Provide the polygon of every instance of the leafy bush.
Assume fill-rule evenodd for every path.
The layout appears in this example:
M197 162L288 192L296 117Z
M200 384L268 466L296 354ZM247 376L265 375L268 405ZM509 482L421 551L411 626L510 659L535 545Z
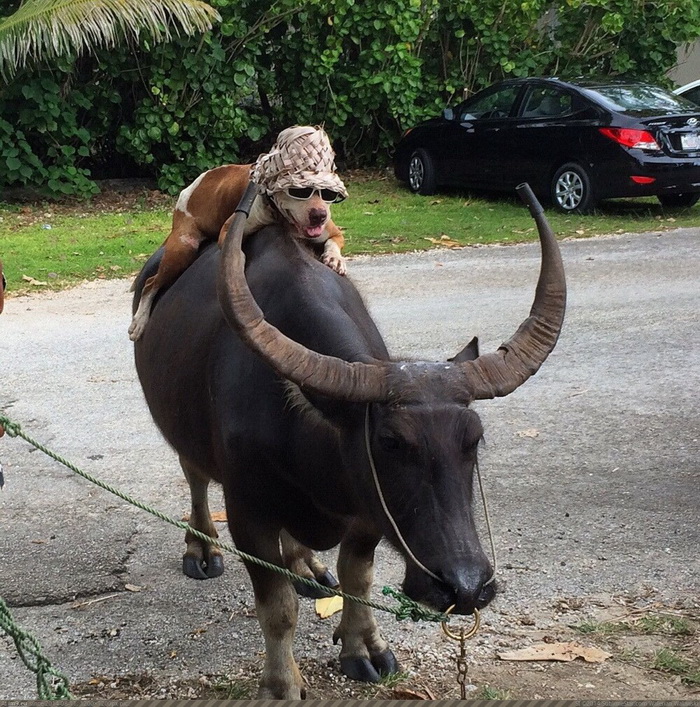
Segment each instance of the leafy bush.
M301 6L294 0L211 0L224 20L207 35L151 46L143 39L139 46L101 52L90 58L68 59L23 72L0 90L0 187L31 184L54 196L95 193L94 177L135 175L155 177L162 189L175 192L204 170L223 163L248 161L269 147L279 129L295 123L324 124L335 143L340 163L349 166L386 164L400 132L419 120L438 113L444 105L504 77L532 75L631 75L660 83L675 62L677 45L700 35L700 0L442 0L313 0Z

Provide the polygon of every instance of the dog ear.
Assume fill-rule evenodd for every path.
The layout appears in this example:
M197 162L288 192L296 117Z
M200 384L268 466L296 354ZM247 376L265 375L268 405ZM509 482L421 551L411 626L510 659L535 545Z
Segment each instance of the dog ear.
M461 363L466 361L475 360L479 355L478 337L473 337L465 347L457 354L453 357L448 359L449 362Z

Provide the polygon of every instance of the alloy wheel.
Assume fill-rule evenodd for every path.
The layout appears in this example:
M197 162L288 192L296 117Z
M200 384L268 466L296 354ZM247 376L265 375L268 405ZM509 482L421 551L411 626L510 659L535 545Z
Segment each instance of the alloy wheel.
M566 211L573 211L580 205L584 197L585 190L585 186L580 175L573 171L564 171L558 178L555 185L555 198L560 207Z
M409 165L409 180L410 188L415 192L419 191L424 182L425 176L425 169L422 160L417 156L413 156Z

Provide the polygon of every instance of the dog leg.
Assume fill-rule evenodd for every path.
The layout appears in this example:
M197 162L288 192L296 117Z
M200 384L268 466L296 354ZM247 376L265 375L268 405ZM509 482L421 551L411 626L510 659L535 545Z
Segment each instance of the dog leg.
M142 291L137 310L128 329L128 333L130 340L137 341L142 335L150 315L151 306L158 290L154 285L157 275L155 275L147 279Z
M154 299L160 290L173 284L182 273L196 260L200 245L208 238L197 230L183 233L176 236L172 232L165 243L164 254L156 274L147 280L142 291L138 307L128 331L131 341L137 341L143 333L147 324Z
M341 275L345 275L347 271L346 262L345 258L342 256L340 247L334 238L329 238L325 243L321 259L323 263Z

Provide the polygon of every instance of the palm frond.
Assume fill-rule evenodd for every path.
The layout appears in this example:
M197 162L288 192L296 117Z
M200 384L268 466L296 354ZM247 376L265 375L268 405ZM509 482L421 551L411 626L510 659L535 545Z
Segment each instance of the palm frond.
M144 31L155 41L169 40L173 32L189 34L206 31L212 27L212 23L221 19L217 11L201 0L26 0L13 15L0 19L0 72L4 76L11 75L30 60L42 59L93 50L98 47L111 47L124 37L136 38Z

